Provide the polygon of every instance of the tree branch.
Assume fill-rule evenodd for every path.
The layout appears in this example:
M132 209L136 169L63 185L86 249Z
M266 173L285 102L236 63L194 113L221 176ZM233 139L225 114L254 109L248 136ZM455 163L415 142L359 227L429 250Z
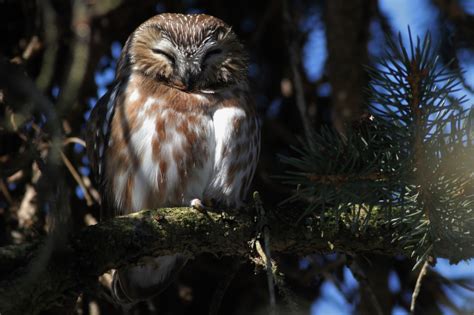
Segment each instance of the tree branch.
M54 305L70 299L83 291L95 286L99 275L110 269L136 262L143 256L162 255L179 252L195 255L209 253L220 256L234 256L249 257L254 254L250 244L255 235L255 215L248 211L203 214L192 209L184 207L147 210L113 219L84 229L71 237L66 246L59 251L47 245L49 239L30 244L14 245L0 248L0 277L5 280L0 281L0 310L2 314L35 314ZM272 230L271 251L275 253L295 254L302 256L317 252L325 253L337 251L349 253L379 253L389 255L410 254L398 245L390 242L390 232L386 226L378 226L375 221L365 231L352 231L350 226L342 220L327 220L322 227L319 220L313 220L304 226L294 225L269 214L268 225ZM474 250L470 248L463 251L464 258L474 256ZM438 251L438 255L445 257L452 255L447 248L446 252Z

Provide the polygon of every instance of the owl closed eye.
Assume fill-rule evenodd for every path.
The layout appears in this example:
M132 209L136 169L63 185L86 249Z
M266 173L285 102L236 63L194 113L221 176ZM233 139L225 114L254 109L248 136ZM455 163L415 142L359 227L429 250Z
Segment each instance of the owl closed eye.
M189 30L183 29L183 25L177 24L175 19L190 19L185 15L172 15L164 14L151 19L140 26L134 33L127 42L128 52L124 57L123 67L119 73L125 75L131 71L139 71L150 77L185 91L213 90L234 85L246 79L247 63L246 55L242 46L229 26L217 18L209 20L203 17L197 18L194 25L188 24ZM182 36L191 31L193 32L192 36Z

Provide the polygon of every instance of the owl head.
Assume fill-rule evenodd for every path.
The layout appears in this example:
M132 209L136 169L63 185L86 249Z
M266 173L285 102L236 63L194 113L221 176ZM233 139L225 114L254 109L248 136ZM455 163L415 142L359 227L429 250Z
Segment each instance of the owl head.
M246 82L247 72L247 59L243 47L230 27L221 20L212 16L201 14L193 14L189 15L168 13L158 15L146 21L135 30L128 39L121 56L117 71L117 77L126 76L134 72L138 72L152 79L184 91L212 91Z

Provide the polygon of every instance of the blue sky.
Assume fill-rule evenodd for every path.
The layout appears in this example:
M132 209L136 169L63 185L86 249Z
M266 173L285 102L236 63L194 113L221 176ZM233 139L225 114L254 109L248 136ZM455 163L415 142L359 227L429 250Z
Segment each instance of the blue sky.
M314 315L345 315L354 313L354 306L347 303L344 296L338 288L330 281L325 281L321 288L322 296L312 306L311 313ZM449 279L455 279L461 277L467 277L474 278L474 268L472 259L466 262L462 262L456 265L450 265L449 261L445 259L438 259L437 264L433 269ZM344 274L345 282L342 289L348 291L358 286L358 284L347 267L344 267ZM400 283L398 278L394 272L389 274L389 287L392 292L396 292L400 290ZM458 292L452 291L448 291L448 295L457 305L462 306L463 300L459 297ZM400 307L396 307L392 314L398 315L409 314ZM465 295L470 297L471 301L474 301L474 293L467 290L462 290ZM444 309L445 315L455 315L446 309Z

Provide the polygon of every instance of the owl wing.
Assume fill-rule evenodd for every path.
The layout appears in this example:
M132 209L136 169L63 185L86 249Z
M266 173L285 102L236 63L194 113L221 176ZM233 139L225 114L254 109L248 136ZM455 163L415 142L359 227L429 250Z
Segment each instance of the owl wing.
M242 179L241 186L240 194L240 198L243 202L248 196L249 190L251 186L256 170L260 154L261 140L261 127L260 122L255 112L252 110L251 114L245 126L238 137L246 139L241 141L246 143L246 148L242 150L242 156L244 161L247 161L243 165L243 174L245 174Z
M252 118L251 124L250 122L249 127L250 141L249 139L250 146L248 158L250 163L248 169L249 175L245 183L245 192L244 196L247 196L249 190L252 183L253 178L254 178L260 156L261 146L261 123L256 114Z
M87 154L94 179L102 198L101 210L101 217L107 217L105 209L112 214L112 210L108 210L108 207L105 196L105 187L106 187L104 174L105 170L105 152L108 146L110 131L110 126L115 109L118 96L121 91L122 83L116 82L108 92L100 98L91 112L86 129L86 134Z

